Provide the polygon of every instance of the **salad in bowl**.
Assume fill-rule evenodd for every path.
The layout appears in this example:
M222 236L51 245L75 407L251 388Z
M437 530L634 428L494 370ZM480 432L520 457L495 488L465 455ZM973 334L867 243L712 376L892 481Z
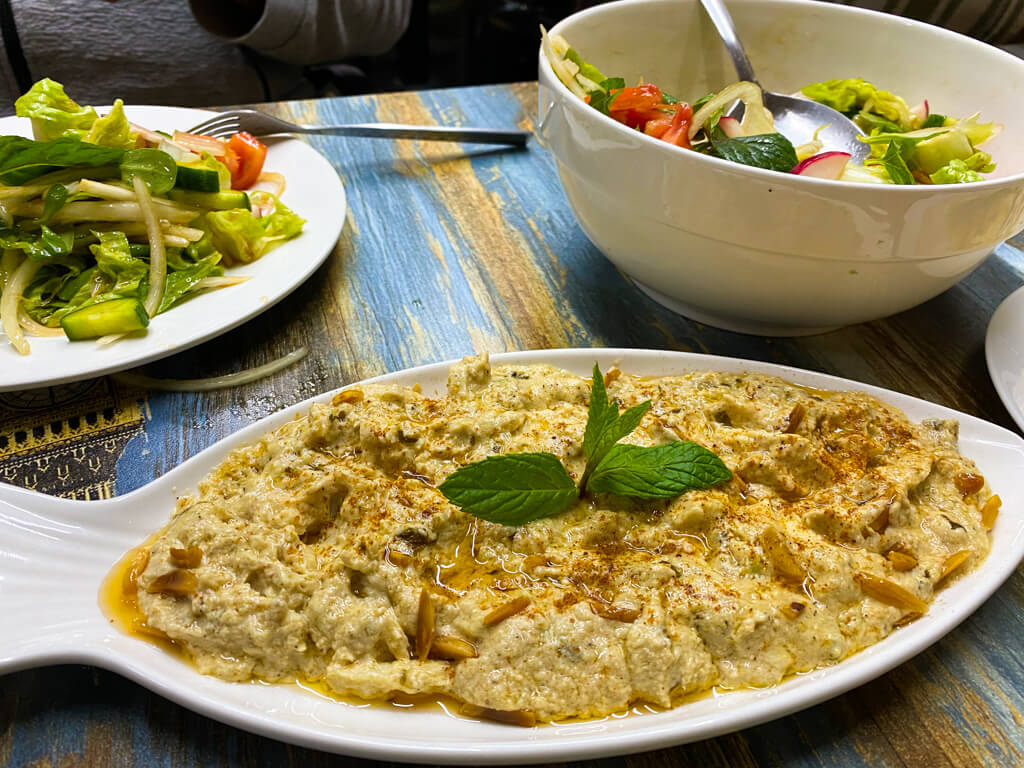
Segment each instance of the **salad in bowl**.
M805 86L796 94L828 106L852 118L866 134L860 139L869 145L870 157L861 165L851 161L851 154L827 148L816 132L812 140L796 145L774 127L773 115L764 105L760 85L742 80L686 103L647 81L629 87L622 77L608 77L581 56L561 35L549 35L542 27L542 47L555 75L570 91L598 111L627 126L652 137L680 147L741 164L792 174L842 181L898 185L966 183L980 181L996 167L990 155L980 148L1001 130L1000 124L979 122L979 113L960 119L932 111L927 99L910 108L904 99L861 78L827 80ZM743 103L741 120L729 113L736 103Z
M283 175L263 171L267 147L249 134L239 133L225 140L178 131L163 134L129 122L120 99L102 117L93 107L78 105L56 81L43 79L15 102L16 115L31 120L33 138L0 135L0 323L13 348L23 356L31 351L27 336L65 336L68 340L97 339L106 343L145 329L153 316L167 311L200 292L237 284L246 278L225 274L225 268L256 260L301 232L305 221L279 200L286 184Z

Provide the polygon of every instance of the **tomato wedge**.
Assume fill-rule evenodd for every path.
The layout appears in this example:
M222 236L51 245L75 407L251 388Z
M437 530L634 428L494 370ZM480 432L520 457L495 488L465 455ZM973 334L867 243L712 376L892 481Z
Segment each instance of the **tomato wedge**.
M646 83L636 87L617 89L610 92L615 97L608 106L609 115L614 119L625 124L630 127L642 130L648 121L657 119L663 115L664 107L662 93L658 87L652 84Z
M267 151L267 147L248 132L241 132L233 135L228 142L228 150L237 156L237 165L233 168L229 166L232 190L246 189L252 186L258 179L263 167Z

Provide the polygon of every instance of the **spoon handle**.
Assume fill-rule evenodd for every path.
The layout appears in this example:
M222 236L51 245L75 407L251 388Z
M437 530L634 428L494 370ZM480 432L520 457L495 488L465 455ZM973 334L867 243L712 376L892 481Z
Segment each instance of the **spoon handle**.
M757 83L753 68L739 39L731 16L722 0L701 0L701 3L707 12L720 37L733 61L739 80Z

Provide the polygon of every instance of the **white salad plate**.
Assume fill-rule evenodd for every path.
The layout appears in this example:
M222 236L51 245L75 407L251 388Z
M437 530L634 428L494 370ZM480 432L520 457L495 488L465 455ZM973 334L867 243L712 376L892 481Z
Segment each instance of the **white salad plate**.
M101 582L123 555L165 524L179 495L187 492L232 449L247 444L306 410L312 402L329 402L331 392L272 415L215 444L143 488L110 500L87 502L64 500L0 484L0 603L5 607L0 629L0 673L45 665L79 662L113 670L186 707L236 727L298 745L372 759L449 764L499 764L561 761L637 752L699 740L765 722L818 703L874 679L932 645L976 610L1013 572L1024 555L1024 439L1006 429L929 402L836 377L765 363L676 352L617 349L577 349L510 353L492 356L493 364L550 363L587 377L596 361L606 370L616 363L628 374L661 375L708 369L775 374L811 388L862 390L898 407L913 419L938 418L959 420L961 451L974 460L1004 503L993 532L991 553L979 568L942 590L925 616L838 665L791 677L778 686L715 694L657 714L644 708L596 720L526 728L471 720L433 708L412 709L336 701L291 684L230 683L201 675L178 657L119 631L104 616L97 601ZM443 393L449 362L384 375L369 381L410 386L419 383L426 393Z
M228 269L225 274L251 277L245 283L199 294L153 319L144 334L101 347L92 341L69 342L65 337L27 337L32 349L28 356L19 355L0 330L0 391L50 386L118 371L174 354L230 330L274 305L301 284L325 261L338 240L346 215L346 195L338 175L329 162L307 144L296 139L269 139L265 170L284 174L287 184L281 200L306 221L302 234L253 263ZM124 108L130 121L153 130L186 130L215 114L206 110L170 107L136 106ZM30 124L26 118L0 117L0 135L32 136Z
M997 308L990 320L985 338L985 353L990 376L1001 400L1020 429L1024 430L1024 286L1006 298Z

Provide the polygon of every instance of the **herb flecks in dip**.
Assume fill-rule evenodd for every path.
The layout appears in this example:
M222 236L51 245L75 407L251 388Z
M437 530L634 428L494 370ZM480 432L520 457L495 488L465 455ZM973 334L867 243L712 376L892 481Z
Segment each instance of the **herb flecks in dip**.
M728 483L659 502L586 496L562 514L513 528L473 518L451 505L436 487L457 468L498 453L552 452L577 479L585 463L581 449L591 381L545 365L490 367L486 357L468 358L450 371L447 396L435 399L406 388L377 385L350 389L229 457L201 483L197 496L182 499L137 580L139 605L148 623L187 649L201 672L232 680L318 680L340 694L383 699L399 694L444 694L497 713L534 713L540 719L604 715L640 700L665 706L706 688L773 685L789 674L834 663L877 641L926 610L936 590L985 558L997 503L974 464L959 455L955 422L910 423L899 411L864 394L819 392L763 375L706 372L665 378L638 378L613 370L607 377L607 394L625 408L650 399L653 407L626 442L651 446L683 438L716 452L735 475Z

